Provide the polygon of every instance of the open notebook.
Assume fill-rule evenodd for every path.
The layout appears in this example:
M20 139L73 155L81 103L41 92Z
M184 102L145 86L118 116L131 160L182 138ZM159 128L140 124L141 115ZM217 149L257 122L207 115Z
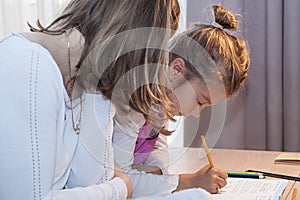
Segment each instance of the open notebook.
M213 199L232 200L239 200L243 199L244 200L279 200L281 196L287 185L288 181L286 180L259 179L237 178L227 178L227 185L222 189L220 193L212 195Z
M288 181L286 180L261 179L236 178L227 178L227 184L220 193L212 195L202 189L198 188L183 190L179 192L176 192L170 195L158 195L142 197L137 198L134 200L183 200L181 199L190 200L200 200L198 199L205 200L279 200L283 193L287 185Z

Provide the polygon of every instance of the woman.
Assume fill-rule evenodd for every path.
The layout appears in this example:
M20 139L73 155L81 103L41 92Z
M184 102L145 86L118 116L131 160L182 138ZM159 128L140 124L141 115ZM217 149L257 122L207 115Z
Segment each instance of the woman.
M0 41L0 68L3 72L0 81L0 91L2 95L0 120L1 133L0 174L1 181L0 196L5 199L125 199L131 196L131 182L127 176L114 165L111 142L113 125L112 120L115 110L108 88L112 86L112 82L117 82L121 75L120 71L129 70L122 67L112 73L109 81L104 81L108 78L104 76L97 77L104 68L94 56L101 57L98 50L114 42L107 39L124 31L135 28L148 27L154 27L177 30L179 9L177 0L142 0L138 1L126 0L72 0L60 16L47 27L38 24L38 28L31 27L32 33L14 33ZM132 59L144 62L147 56L155 57L146 51L133 55ZM146 88L139 91L151 94L147 101L158 98L152 95L158 88ZM165 33L162 38L156 38L164 46L171 35ZM167 61L165 54L160 54L159 62L163 65ZM118 94L128 96L125 89ZM130 65L131 59L127 58L123 60ZM166 96L162 90L158 96ZM138 95L131 100L140 100ZM122 42L126 43L127 39L123 38ZM168 104L166 99L162 104ZM150 41L157 41L153 37Z

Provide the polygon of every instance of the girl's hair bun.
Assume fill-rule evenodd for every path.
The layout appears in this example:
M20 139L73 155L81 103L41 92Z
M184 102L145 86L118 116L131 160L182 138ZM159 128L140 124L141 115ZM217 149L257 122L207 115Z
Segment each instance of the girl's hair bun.
M230 11L226 9L221 6L217 5L213 5L212 7L213 13L214 11L215 22L222 26L225 29L231 30L232 31L237 30L238 26L238 23L236 19L235 15L233 15Z

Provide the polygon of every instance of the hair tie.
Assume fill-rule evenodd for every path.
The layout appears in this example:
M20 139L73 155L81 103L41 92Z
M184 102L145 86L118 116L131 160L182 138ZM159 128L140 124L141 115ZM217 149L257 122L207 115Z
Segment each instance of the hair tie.
M211 25L215 27L216 28L220 28L218 29L224 30L222 25L221 25L218 23L214 21Z

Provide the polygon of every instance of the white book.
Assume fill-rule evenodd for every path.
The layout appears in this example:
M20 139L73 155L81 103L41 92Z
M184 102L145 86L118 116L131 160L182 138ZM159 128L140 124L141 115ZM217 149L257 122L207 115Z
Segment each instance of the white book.
M227 178L227 185L217 194L211 194L204 190L205 189L196 188L184 190L167 195L157 195L135 198L135 200L183 200L181 199L188 200L279 200L283 193L287 185L288 181L286 180L259 179L238 178Z
M283 193L289 181L285 180L262 179L239 178L227 178L227 185L223 188L221 190L218 194L213 194L213 199L228 200L242 200L240 199L247 200L279 200Z

